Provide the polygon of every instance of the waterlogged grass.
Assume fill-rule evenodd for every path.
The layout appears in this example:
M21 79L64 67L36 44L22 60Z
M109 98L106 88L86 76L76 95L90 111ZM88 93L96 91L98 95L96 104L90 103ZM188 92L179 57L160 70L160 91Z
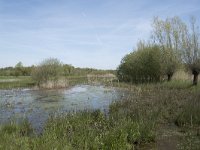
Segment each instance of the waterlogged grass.
M35 85L35 82L30 78L32 77L26 76L21 76L17 77L11 76L0 76L0 89L5 89L20 88L27 87L31 87Z
M35 86L35 82L33 81L31 77L23 76L16 77L12 76L0 76L0 89L4 89L21 88L29 88ZM88 83L85 81L87 81L85 76L83 77L78 76L76 77L63 77L63 79L65 78L67 83L68 83L69 86L73 86L79 84L83 84ZM65 80L64 81L65 83Z
M87 76L66 76L65 78L69 85L69 86L73 86L79 84L87 84L88 83L87 78Z
M17 77L13 76L0 76L0 89L4 89L21 88L29 88L35 86L35 82L33 80L30 76L21 76ZM85 76L69 76L65 77L62 77L64 83L65 81L68 86L73 86L79 84L85 84L89 83L87 81L87 77Z
M17 80L30 79L32 77L28 76L17 76L19 77L13 76L0 76L0 81L3 80L16 79Z

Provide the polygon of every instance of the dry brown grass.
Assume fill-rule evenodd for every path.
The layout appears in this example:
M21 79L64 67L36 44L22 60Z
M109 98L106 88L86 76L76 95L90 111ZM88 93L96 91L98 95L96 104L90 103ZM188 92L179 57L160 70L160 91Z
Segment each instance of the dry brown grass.
M183 70L177 70L174 75L172 79L175 80L192 80L192 76L193 77L191 73L190 75L190 73Z

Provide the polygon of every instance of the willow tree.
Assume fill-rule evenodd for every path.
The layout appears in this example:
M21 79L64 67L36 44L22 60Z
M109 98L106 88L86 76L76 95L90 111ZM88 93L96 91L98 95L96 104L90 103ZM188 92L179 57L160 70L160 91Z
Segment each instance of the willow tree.
M191 24L190 29L185 28L185 33L183 37L182 38L183 43L182 47L183 57L182 57L184 62L187 66L190 71L192 72L193 76L193 85L197 85L198 81L198 76L200 72L200 48L199 44L200 44L199 32L199 28L196 23L196 20L193 16L191 19Z
M159 19L157 16L153 21L153 30L152 34L153 42L160 46L162 62L162 66L163 74L168 76L168 81L170 81L180 62L180 51L182 47L182 37L184 34L185 29L186 25L182 22L180 18L176 17L171 18L167 18L166 20Z

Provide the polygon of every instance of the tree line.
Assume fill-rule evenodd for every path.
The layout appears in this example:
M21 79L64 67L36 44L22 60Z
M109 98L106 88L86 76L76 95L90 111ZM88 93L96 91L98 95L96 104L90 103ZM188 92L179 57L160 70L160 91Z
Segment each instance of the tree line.
M16 67L10 67L0 68L0 76L17 76L15 77L22 76L30 76L32 71L35 66L31 66L27 67L23 66L22 62L18 62L15 66Z
M41 61L38 65L34 66L28 67L23 66L22 62L19 62L13 67L0 68L0 76L16 76L14 77L23 76L31 76L31 77L39 87L41 86L45 86L50 83L51 84L55 85L55 88L57 84L58 85L59 80L63 80L66 77L85 77L89 74L95 75L98 74L98 75L102 74L113 73L114 75L115 71L113 70L104 70L89 68L77 68L71 65L62 63L61 61L55 58L48 58ZM65 81L60 81L63 82Z
M199 29L195 18L191 17L189 25L184 22L178 17L168 18L164 20L157 17L156 16L153 20L152 26L153 30L152 30L150 39L146 42L141 40L133 51L125 56L121 61L121 63L117 69L117 74L119 79L123 81L138 83L139 82L156 82L161 81L166 76L169 82L177 69L181 66L185 66L185 68L193 74L193 84L197 86L199 71L200 73L200 50L199 43L200 45L199 34Z
M108 72L113 74L116 72L113 70L105 70L90 68L85 68L75 67L69 64L63 64L61 61L62 67L62 75L65 76L84 76L88 74L104 74ZM8 67L0 68L0 76L17 76L15 77L22 76L31 76L35 68L36 69L39 65L40 67L41 62L37 65L27 66L23 66L22 62L18 62L15 66L16 67ZM55 58L48 58L44 60L53 59L57 59ZM43 59L42 63L44 61ZM59 61L58 58L57 60Z

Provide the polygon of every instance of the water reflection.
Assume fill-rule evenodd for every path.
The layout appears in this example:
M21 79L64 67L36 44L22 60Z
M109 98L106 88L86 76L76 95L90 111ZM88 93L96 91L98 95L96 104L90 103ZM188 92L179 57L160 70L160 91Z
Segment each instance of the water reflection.
M60 113L68 112L73 111L79 111L87 109L96 109L107 110L109 106L112 101L120 99L123 94L123 92L113 88L109 88L102 86L78 85L70 89L48 90L32 90L28 89L18 90L0 90L0 124L6 123L12 120L19 122L25 118L29 118L28 119L35 128L40 128L44 123L47 119L50 114L54 114L55 112Z

